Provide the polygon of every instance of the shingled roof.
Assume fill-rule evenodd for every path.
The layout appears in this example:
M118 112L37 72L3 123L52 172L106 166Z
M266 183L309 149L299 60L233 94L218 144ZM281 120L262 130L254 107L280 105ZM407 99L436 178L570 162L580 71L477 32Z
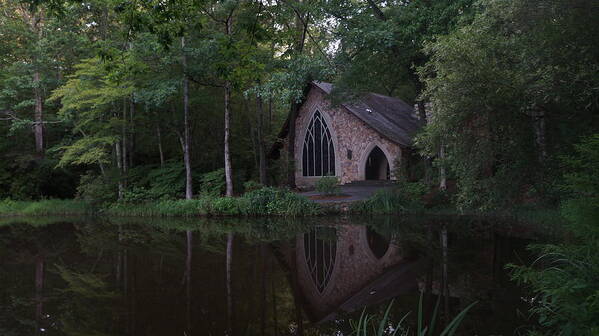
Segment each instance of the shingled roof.
M409 147L413 145L413 138L415 134L424 124L423 120L418 119L414 113L413 107L406 103L400 99L374 93L368 93L359 100L352 102L342 103L341 106L381 134L390 140L400 145ZM330 94L334 88L331 83L312 81L312 87L322 90L325 94ZM275 142L268 154L269 159L278 159L283 144L280 140ZM286 119L284 124L278 135L279 139L287 137L289 129L289 119Z
M351 102L341 104L341 106L371 127L390 140L404 146L411 146L413 143L413 138L416 132L424 125L423 121L417 118L412 107L400 99L374 93L367 93L361 99ZM314 81L312 84L327 94L331 93L334 86L330 83Z

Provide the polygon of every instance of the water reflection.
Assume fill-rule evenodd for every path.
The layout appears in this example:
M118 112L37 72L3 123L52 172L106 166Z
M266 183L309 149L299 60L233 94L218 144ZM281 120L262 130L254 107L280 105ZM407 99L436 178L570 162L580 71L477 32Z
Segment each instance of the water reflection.
M416 310L419 293L424 291L429 312L437 297L443 298L443 308L449 317L474 300L482 300L465 326L466 333L509 334L522 322L516 314L519 292L507 279L503 267L506 262L518 261L526 241L503 234L495 228L481 230L479 223L464 223L462 219L453 224L429 218L414 220L382 217L376 218L261 219L243 220L230 219L185 221L140 219L123 221L78 219L37 219L32 222L0 223L0 335L225 335L272 335L349 333L348 319L357 316L366 305L375 312L384 308L390 298L397 298L393 316ZM502 314L501 324L492 318L492 314Z

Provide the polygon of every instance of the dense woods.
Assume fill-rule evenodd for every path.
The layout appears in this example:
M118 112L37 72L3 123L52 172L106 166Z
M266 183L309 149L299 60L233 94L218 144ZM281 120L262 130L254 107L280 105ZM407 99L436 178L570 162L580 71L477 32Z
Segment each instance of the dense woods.
M75 198L97 204L113 204L113 209L145 201L192 199L202 195L235 197L263 185L295 187L293 146L276 161L268 155L276 141L292 142L297 132L290 122L287 140L276 137L286 121L294 121L309 83L314 80L333 82L333 104L373 92L401 98L413 106L427 123L415 140L422 163L416 179L426 190L441 189L441 198L457 211L492 211L518 208L560 210L570 234L567 243L537 247L539 254L547 256L558 269L515 268L514 276L536 292L544 304L534 310L543 318L539 323L557 335L597 333L597 222L599 218L599 31L599 6L595 0L399 0L385 1L327 0L156 0L140 1L94 0L82 2L54 0L0 0L0 198L21 201ZM302 203L299 213L310 207Z
M456 203L465 208L491 209L524 200L554 204L559 201L560 155L567 155L578 141L597 130L598 33L592 28L598 10L591 0L565 4L548 1L416 1L389 3L338 1L303 1L296 2L204 1L120 3L105 0L86 3L2 1L0 101L3 161L0 167L0 196L16 199L64 198L79 197L108 201L191 197L203 192L202 175L218 181L224 174L224 195L241 194L244 181L293 186L293 152L280 161L268 161L268 153L284 121L294 117L310 80L324 80L336 83L335 101L351 99L369 91L400 97L416 106L429 123L417 140L423 154L435 164L425 181L436 184L440 171L458 183Z

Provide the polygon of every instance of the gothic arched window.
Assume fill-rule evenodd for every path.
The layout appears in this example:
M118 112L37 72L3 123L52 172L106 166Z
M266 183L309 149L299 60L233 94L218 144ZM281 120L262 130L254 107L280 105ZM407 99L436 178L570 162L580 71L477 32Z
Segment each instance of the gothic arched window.
M317 110L312 117L307 128L306 134L303 145L303 176L326 176L335 175L335 156L333 143L331 134L327 125L321 113Z

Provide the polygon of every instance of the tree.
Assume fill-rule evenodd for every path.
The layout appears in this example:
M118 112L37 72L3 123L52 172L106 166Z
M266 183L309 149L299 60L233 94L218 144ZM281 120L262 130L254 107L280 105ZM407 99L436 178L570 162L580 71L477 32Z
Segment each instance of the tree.
M552 181L557 177L551 174L556 164L556 154L570 149L574 139L572 135L585 134L597 127L597 99L590 94L597 86L598 59L597 34L588 32L583 24L594 21L591 1L581 1L577 7L543 0L506 2L489 0L478 3L478 13L471 23L426 45L426 51L431 60L419 70L426 87L423 97L432 103L432 116L424 132L418 141L428 155L433 156L442 142L446 147L446 157L442 164L446 164L457 179L459 191L458 202L461 207L484 209L509 206L518 201L527 193L538 199L550 194Z

